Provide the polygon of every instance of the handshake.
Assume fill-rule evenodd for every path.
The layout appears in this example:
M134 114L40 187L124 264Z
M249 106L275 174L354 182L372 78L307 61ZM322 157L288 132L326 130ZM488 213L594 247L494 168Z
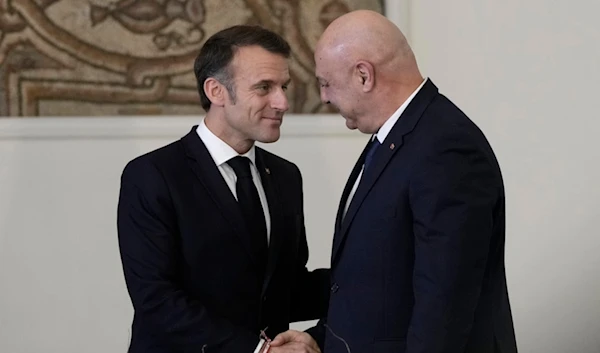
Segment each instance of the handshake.
M321 353L321 351L313 338L308 333L292 330L287 331L279 334L271 341L267 340L259 352L262 353Z

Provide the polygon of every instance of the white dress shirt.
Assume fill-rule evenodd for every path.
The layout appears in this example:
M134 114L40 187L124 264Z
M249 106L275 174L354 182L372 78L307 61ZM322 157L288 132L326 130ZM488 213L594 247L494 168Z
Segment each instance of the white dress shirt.
M240 155L231 147L213 133L206 125L204 119L198 124L197 133L204 144L233 195L237 199L237 193L236 188L237 176L232 167L227 164L229 160ZM241 155L250 159L250 168L253 180L258 192L259 197L264 213L267 230L267 240L270 241L270 234L271 226L269 209L264 190L256 164L255 146L253 145L249 151ZM258 353L262 347L265 341L261 338L258 344L253 353Z
M203 119L198 126L197 131L200 138L203 142L236 200L237 200L236 184L237 178L234 170L227 162L231 159L240 155L231 147L209 130ZM256 157L255 146L253 145L250 150L241 156L247 157L251 160L250 167L253 180L258 192L259 197L261 202L265 219L267 231L267 240L270 241L270 234L271 226L269 210L265 192L260 178L260 174L256 166Z
M380 144L383 144L387 136L398 120L406 108L416 95L421 89L427 80L427 77L420 85L399 108L386 121L378 131L378 132L371 137L370 141L373 141L374 138L377 138ZM344 218L348 209L352 199L357 189L363 173L364 169L364 163L362 169L358 176L346 202L343 216Z

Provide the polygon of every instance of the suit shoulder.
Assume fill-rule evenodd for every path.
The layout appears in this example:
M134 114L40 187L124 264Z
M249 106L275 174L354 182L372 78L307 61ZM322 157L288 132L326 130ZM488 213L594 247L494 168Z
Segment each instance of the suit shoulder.
M446 141L460 141L464 143L473 143L480 146L489 145L487 138L479 126L462 110L444 95L438 94L437 96L427 108L424 113L419 123L420 135L424 135L425 140L433 142Z
M122 178L128 177L128 176L137 178L147 176L155 173L160 170L168 169L175 161L179 159L182 154L182 152L179 139L178 140L138 156L126 163L122 174Z
M420 122L419 132L415 137L422 146L426 146L429 148L424 148L427 154L437 156L443 151L447 152L450 151L460 152L465 156L483 156L486 161L495 168L499 168L498 162L492 147L489 141L484 133L476 123L472 120L456 105L452 101L442 94L438 94L424 113Z
M447 97L442 94L439 94L426 111L425 115L430 123L438 126L439 132L448 133L456 132L460 133L467 132L471 134L484 134L478 126L466 113Z

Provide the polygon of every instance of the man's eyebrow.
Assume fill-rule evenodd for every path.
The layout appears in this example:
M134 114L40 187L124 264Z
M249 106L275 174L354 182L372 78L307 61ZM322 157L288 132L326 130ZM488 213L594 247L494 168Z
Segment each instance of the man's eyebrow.
M276 84L276 82L272 80L268 79L264 79L266 80L261 80L254 84L253 86L258 86L267 84L268 85L272 85ZM283 85L287 85L286 86L290 84L292 80L290 77L289 79L285 81Z

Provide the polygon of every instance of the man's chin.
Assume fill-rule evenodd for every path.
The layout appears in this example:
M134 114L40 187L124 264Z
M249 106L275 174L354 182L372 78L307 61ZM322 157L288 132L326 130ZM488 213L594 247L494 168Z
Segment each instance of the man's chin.
M275 131L270 132L267 134L265 134L258 139L257 140L258 142L265 143L273 143L278 141L280 137L280 132L278 129L275 133Z
M352 130L356 130L357 128L357 126L354 121L351 120L347 118L345 118L346 122L346 125L348 129Z

